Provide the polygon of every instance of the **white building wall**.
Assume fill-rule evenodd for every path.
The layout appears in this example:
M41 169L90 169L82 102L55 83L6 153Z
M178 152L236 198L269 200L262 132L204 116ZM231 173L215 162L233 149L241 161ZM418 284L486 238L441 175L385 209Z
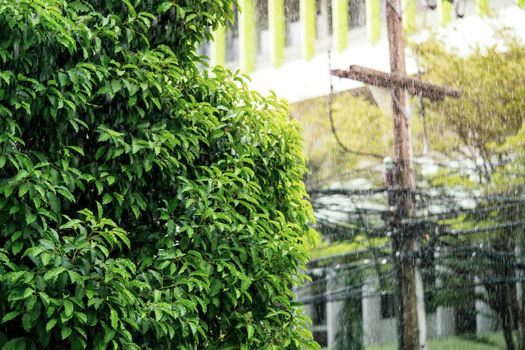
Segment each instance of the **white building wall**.
M250 74L251 80L248 85L252 89L257 90L264 94L274 91L279 97L284 98L291 102L296 102L312 98L329 95L330 91L330 81L328 53L329 37L318 40L318 54L309 61L303 60L299 57L299 51L292 48L298 48L300 39L300 27L299 22L287 23L289 36L287 39L293 47L287 47L286 56L293 52L297 55L294 59L289 58L281 67L275 68L268 65ZM488 46L499 43L495 34L499 28L506 26L514 30L518 37L525 39L525 11L514 5L510 4L504 8L498 10L497 17L483 19L475 15L460 19L445 28L437 28L437 11L423 12L427 26L434 27L440 37L451 47L458 48L461 54L468 54L475 45ZM375 45L368 42L365 28L355 28L348 33L349 47L342 52L331 52L331 68L347 69L349 65L356 64L383 71L390 71L389 65L388 44L384 27L381 41ZM332 78L335 93L363 86L362 83L346 79ZM412 74L417 73L417 66L411 54L407 51L407 73ZM423 39L428 36L428 32L421 31L418 38L412 37L411 39ZM324 19L319 17L319 24L323 24ZM500 0L500 5L508 3Z

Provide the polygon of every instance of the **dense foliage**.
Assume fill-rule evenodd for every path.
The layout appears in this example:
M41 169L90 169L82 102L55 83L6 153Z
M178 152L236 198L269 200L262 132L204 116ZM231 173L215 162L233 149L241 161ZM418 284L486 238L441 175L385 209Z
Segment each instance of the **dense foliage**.
M164 2L147 0L92 1L40 0L0 0L0 174L0 348L5 349L277 349L315 347L291 288L302 278L298 271L306 260L304 241L311 212L301 180L305 169L297 126L288 119L285 107L274 96L266 98L248 90L242 78L218 67L210 73L197 67L203 61L194 54L195 45L208 37L208 29L232 20L231 1L213 0Z

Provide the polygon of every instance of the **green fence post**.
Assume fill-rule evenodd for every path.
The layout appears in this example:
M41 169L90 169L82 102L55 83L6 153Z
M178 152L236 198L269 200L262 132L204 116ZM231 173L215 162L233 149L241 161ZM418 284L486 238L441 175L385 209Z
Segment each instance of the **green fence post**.
M272 64L276 67L280 66L283 62L284 58L285 36L285 21L284 0L268 0L268 15L269 23L270 45L270 56Z
M239 16L239 59L241 72L248 73L254 71L256 48L256 27L255 17L254 0L240 0L239 4L241 8Z
M303 58L309 60L315 55L316 37L316 0L300 0L300 11L301 33L301 49Z

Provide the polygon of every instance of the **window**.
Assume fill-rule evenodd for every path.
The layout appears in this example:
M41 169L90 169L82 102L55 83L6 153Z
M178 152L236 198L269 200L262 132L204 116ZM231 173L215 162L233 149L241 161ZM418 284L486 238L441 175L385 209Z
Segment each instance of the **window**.
M319 275L314 275L312 279L312 294L314 297L314 301L312 306L313 310L312 319L313 326L326 325L326 300L325 296L326 290L326 283L324 274Z
M386 319L395 317L395 312L396 312L394 295L392 293L388 293L386 294L382 294L381 297L380 303L381 313L381 317L382 319Z
M365 0L349 0L349 4L348 8L349 14L348 19L349 17L349 27L350 29L364 26L366 22L366 13Z

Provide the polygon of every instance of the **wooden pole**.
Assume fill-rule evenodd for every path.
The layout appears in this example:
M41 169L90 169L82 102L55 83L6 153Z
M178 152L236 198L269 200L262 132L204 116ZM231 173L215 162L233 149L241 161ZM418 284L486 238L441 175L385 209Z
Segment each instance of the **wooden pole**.
M391 239L391 243L393 268L393 295L397 309L395 313L397 328L397 340L398 348L402 349L404 342L401 331L400 330L404 328L403 315L403 303L401 303L401 273L400 265L397 260L396 251L395 240ZM393 228L395 217L396 196L394 180L395 166L391 158L384 158L385 181L385 185L387 189L387 193L388 205L391 211L392 211L388 223Z
M394 263L398 265L399 300L397 301L402 313L402 322L398 322L399 342L399 350L416 350L425 349L425 339L420 339L420 335L425 333L421 326L425 327L424 314L418 306L418 296L417 289L421 287L417 282L418 272L412 256L418 251L417 238L413 231L407 233L401 223L415 216L415 199L413 195L416 186L412 164L412 157L408 115L406 111L407 99L405 88L397 86L392 86L392 102L394 127L395 165L393 181L394 185L394 195L395 211L393 221L392 247L394 254L397 258ZM400 0L386 0L386 9L391 72L393 76L406 77L404 34L402 22Z
M395 159L392 166L387 170L385 181L389 191L388 203L393 215L389 223L392 231L391 240L394 274L394 294L397 308L398 349L403 350L426 350L426 321L422 280L416 263L419 247L417 234L412 227L408 228L406 223L415 217L415 201L414 192L416 185L412 162L409 120L406 110L407 92L416 95L436 100L442 99L446 96L458 98L461 94L460 90L427 83L406 76L404 45L404 30L403 30L400 0L386 0L386 10L391 72L390 74L359 66L351 66L349 70L332 70L331 74L344 78L349 78L376 86L391 88L394 132Z

